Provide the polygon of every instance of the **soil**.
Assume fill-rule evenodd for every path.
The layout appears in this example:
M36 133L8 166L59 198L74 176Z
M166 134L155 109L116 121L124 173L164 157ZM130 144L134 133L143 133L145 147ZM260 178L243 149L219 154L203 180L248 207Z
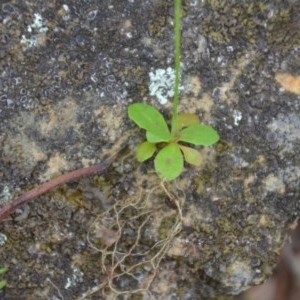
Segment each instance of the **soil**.
M5 266L9 271L0 277L7 279L7 285L0 293L2 299L232 299L243 291L268 279L272 273L283 245L289 238L289 231L299 214L299 193L300 159L298 154L300 121L299 78L300 35L298 18L300 5L297 1L248 3L239 1L189 0L183 2L182 39L182 88L179 111L197 114L203 123L212 125L222 137L217 144L208 148L198 148L203 157L203 164L197 168L186 165L183 174L174 182L162 182L154 172L152 160L139 165L134 156L135 147L144 139L144 134L127 118L126 109L130 103L143 101L155 105L166 117L170 117L172 100L163 106L149 89L149 73L173 67L173 1L148 0L26 1L10 1L1 2L0 45L0 204L10 203L14 197L63 173L100 162L126 143L127 151L119 155L107 172L61 186L22 207L0 225L0 267ZM160 94L167 94L169 86L163 86L164 78L158 78Z

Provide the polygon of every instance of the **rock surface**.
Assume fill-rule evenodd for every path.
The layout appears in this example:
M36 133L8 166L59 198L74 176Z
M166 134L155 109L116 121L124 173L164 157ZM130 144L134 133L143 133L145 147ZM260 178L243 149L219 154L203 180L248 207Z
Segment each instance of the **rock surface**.
M239 1L184 1L182 27L182 96L179 110L198 114L202 121L217 129L221 137L220 142L212 148L200 150L205 161L199 169L186 166L186 170L176 182L162 185L153 171L153 161L139 166L134 158L134 148L142 139L142 134L126 117L126 108L130 102L144 101L156 105L166 116L170 115L171 102L161 106L158 101L172 89L166 77L156 81L158 94L149 90L149 76L159 69L166 70L167 77L173 65L173 2L148 0L72 1L11 1L2 3L0 15L0 66L0 154L0 204L9 203L14 196L64 172L101 161L121 138L128 140L129 149L126 155L119 158L107 174L84 179L59 188L41 197L18 211L0 226L0 264L8 267L7 286L2 293L8 299L49 299L114 299L123 295L125 299L205 299L237 294L251 286L265 280L271 273L289 228L299 214L299 187L300 167L299 148L300 108L299 49L300 35L298 18L300 6L295 0L280 4L270 1L242 5Z

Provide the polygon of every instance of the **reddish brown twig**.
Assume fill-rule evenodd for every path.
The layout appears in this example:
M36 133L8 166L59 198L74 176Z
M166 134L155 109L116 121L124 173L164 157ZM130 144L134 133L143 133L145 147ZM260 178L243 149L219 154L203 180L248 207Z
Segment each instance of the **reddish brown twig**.
M98 164L83 168L72 171L50 180L24 193L20 196L13 199L11 204L5 205L2 208L0 212L0 223L11 214L19 207L27 203L37 197L60 185L73 181L77 179L91 175L97 173L103 173L110 165L116 157L125 147L121 147L123 148L102 162Z

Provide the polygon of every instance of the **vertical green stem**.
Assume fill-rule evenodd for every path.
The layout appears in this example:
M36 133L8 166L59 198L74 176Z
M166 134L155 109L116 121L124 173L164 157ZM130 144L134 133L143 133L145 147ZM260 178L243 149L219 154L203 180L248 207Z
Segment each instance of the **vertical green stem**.
M171 133L174 134L174 131L176 123L178 112L177 113L178 108L179 96L179 90L180 68L180 55L181 33L181 25L180 27L181 19L181 0L174 0L174 14L175 22L174 26L175 40L175 78L174 93L173 108L171 126Z

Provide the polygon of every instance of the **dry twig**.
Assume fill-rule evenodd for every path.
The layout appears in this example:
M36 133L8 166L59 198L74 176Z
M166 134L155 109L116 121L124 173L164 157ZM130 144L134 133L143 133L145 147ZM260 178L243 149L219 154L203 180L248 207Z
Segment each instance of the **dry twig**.
M109 157L102 162L101 163L75 170L64 174L48 181L24 193L20 196L13 199L11 203L3 206L0 212L0 222L2 222L18 208L24 205L30 201L44 194L50 190L58 186L78 179L84 177L92 175L96 173L100 174L106 171L110 165L116 158L125 148L123 145L120 150L116 151L113 155Z

